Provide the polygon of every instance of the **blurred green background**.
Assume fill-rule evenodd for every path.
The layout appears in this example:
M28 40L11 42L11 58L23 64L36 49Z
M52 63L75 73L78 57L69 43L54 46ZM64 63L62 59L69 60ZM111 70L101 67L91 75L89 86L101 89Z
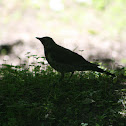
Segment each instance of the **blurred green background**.
M122 65L126 65L126 42L125 44L126 39L125 35L126 31L126 0L68 0L21 0L23 1L17 0L0 0L0 45L0 64L5 63L11 63L15 65L19 64L21 61L19 60L26 61L26 52L32 52L29 54L32 54L40 56L44 56L43 47L39 41L35 39L36 36L41 37L45 36L49 36L53 38L56 42L56 43L61 45L74 51L80 54L87 59L91 61L102 61L100 62L111 61L112 63L111 68L115 66Z

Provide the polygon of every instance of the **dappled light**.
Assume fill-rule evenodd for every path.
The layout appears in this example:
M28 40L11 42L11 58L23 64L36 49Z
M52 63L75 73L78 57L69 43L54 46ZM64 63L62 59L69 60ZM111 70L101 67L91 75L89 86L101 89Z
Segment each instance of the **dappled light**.
M24 1L21 2L17 0L12 0L11 3L7 2L6 0L2 0L0 4L1 4L0 9L2 10L0 23L2 31L0 37L0 46L6 44L10 45L21 39L25 46L18 47L21 49L17 50L18 46L11 49L13 50L10 55L8 53L9 58L8 63L13 64L19 64L18 57L25 61L25 54L30 51L33 55L37 55L42 56L43 54L43 49L39 42L36 41L35 38L37 36L41 37L48 36L52 37L57 43L67 48L71 49L71 50L80 54L91 61L99 60L99 62L104 61L101 59L111 59L115 61L112 65L125 65L126 63L125 59L126 55L125 49L126 47L125 40L126 42L125 32L126 26L125 10L125 2L121 0L110 1L106 0L106 1L100 0L102 1L94 0L76 0L72 1L54 0L42 1L38 0ZM0 63L3 63L3 58L0 54ZM13 57L14 53L12 52L17 52L17 57ZM80 50L85 50L82 52L78 51ZM120 18L117 17L120 16Z

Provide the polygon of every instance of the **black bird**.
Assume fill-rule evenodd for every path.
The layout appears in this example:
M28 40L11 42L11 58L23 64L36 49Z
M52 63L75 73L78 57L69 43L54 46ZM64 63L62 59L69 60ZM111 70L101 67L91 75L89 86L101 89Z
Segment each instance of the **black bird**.
M95 71L107 74L107 75L111 75L111 76L115 77L115 75L100 68L98 68L98 65L91 63L86 60L80 55L74 52L72 52L72 51L61 46L56 44L52 38L48 37L41 37L43 38L35 37L40 40L44 47L45 56L48 62L51 66L52 67L56 70L61 73L61 77L60 81L61 80L64 78L64 74L68 72L72 72L71 76L69 77L71 78L75 70L76 71L86 71L90 70L91 71Z

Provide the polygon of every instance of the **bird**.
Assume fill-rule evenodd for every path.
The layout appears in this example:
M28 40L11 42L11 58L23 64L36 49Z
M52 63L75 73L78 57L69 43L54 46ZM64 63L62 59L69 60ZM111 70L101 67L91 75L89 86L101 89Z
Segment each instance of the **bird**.
M60 79L61 81L64 77L65 73L67 73L71 72L70 78L68 79L70 79L75 71L96 71L101 73L105 73L105 74L113 76L111 77L116 77L114 76L116 75L109 72L98 67L100 65L98 65L94 63L92 63L86 60L80 55L72 51L57 44L55 42L51 37L46 36L44 37L36 37L36 39L41 40L39 41L43 44L44 48L44 51L46 59L52 68L53 68L57 71L61 73L61 77Z

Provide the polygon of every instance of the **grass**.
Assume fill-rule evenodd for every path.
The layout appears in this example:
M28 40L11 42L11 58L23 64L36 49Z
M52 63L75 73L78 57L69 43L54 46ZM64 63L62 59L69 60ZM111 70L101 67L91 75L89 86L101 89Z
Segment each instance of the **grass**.
M3 126L64 126L120 126L124 126L125 122L126 113L125 109L126 91L124 83L126 80L122 78L122 75L125 75L125 69L115 71L115 74L120 77L112 78L109 76L95 72L79 72L75 73L69 82L67 81L70 75L67 73L63 81L59 82L60 74L56 72L48 65L46 70L40 69L40 65L34 66L33 70L29 72L29 68L22 67L26 65L14 66L6 64L3 64L0 70L0 125Z

